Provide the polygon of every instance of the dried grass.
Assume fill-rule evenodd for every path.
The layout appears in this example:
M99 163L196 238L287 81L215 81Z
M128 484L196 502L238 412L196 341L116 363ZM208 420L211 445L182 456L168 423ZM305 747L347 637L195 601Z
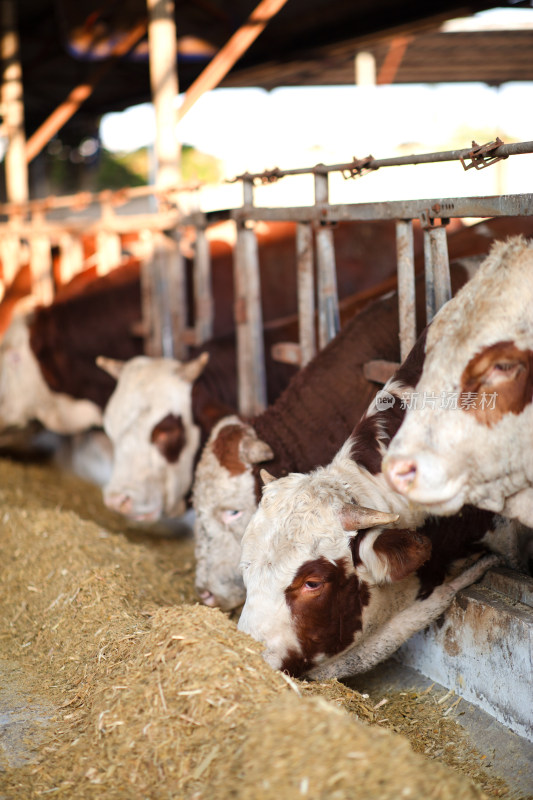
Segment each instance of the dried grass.
M100 505L99 492L71 478L57 480L57 475L41 467L26 467L0 462L0 537L3 557L1 580L4 608L0 627L0 653L22 667L24 678L18 683L28 698L55 704L56 716L46 731L35 762L14 769L0 759L0 793L5 800L51 796L74 798L187 798L187 800L225 800L226 798L310 797L344 800L353 797L467 798L483 796L466 778L413 752L405 739L380 729L376 722L411 734L410 739L420 740L420 730L436 729L454 698L439 705L433 696L390 698L384 708L368 698L333 680L325 684L290 681L264 664L260 645L236 630L235 622L219 611L194 605L192 540L123 530L123 523ZM404 721L423 710L427 717L413 738L413 725ZM462 749L456 726L447 715L445 722ZM476 774L476 782L489 788L489 782L483 774ZM468 773L468 763L454 764ZM502 794L501 784L491 794Z

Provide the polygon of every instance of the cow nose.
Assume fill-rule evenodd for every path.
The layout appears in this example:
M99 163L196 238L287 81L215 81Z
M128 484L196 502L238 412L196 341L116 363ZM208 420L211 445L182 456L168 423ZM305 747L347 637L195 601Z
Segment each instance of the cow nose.
M197 591L202 603L208 606L212 607L216 607L218 604L214 595L208 590L203 590L197 589Z
M133 506L131 496L125 493L111 493L104 496L104 501L106 506L111 509L125 515L131 514Z
M414 485L417 477L417 465L415 460L411 458L393 457L387 460L385 471L386 477L392 487L401 494L407 494Z

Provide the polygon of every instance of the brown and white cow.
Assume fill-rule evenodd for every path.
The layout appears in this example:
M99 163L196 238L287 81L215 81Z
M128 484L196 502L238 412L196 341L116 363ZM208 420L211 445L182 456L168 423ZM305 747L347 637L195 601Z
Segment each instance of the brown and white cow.
M261 414L248 421L233 416L223 419L213 429L196 468L193 490L193 506L195 510L196 585L199 596L205 604L219 606L227 610L244 603L245 593L239 562L242 536L261 496L260 468L267 464L269 472L278 478L295 471L307 472L330 461L351 432L379 387L365 378L364 369L366 362L376 359L399 362L397 294L390 294L381 298L349 320L335 339L295 376L278 400ZM454 292L465 283L470 273L458 262L451 269ZM417 280L417 320L423 319L424 297L422 281ZM416 376L408 376L411 383Z
M267 482L260 504L243 536L241 562L247 597L238 627L265 644L265 659L275 668L286 670L294 675L308 674L312 677L338 677L363 671L390 655L404 641L442 613L457 591L475 580L498 559L490 555L463 571L463 559L480 552L484 543L497 552L506 554L513 565L519 563L521 526L485 511L466 507L454 518L428 519L424 511L390 489L381 471L381 458L404 413L399 402L423 365L423 335L402 367L379 395L331 463L308 474L293 473L276 481L264 473Z
M424 369L402 426L391 445L383 467L393 488L408 500L420 504L431 513L452 514L467 503L516 518L533 527L533 241L516 237L495 245L474 278L437 315L428 334Z

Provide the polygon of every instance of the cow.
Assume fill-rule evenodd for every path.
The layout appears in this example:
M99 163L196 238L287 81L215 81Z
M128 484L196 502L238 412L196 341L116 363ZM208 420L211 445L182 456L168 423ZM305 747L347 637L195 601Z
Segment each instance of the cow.
M400 369L371 403L370 407L332 461L308 474L294 473L276 480L263 470L263 497L245 532L242 543L241 564L247 595L238 627L265 644L264 659L274 668L313 678L343 677L367 670L394 652L407 638L440 616L458 591L476 580L504 554L515 567L520 565L520 549L527 534L518 523L468 506L456 517L434 518L390 489L381 471L381 459L405 412L399 400L413 389L423 364L425 331ZM483 555L486 547L498 554Z
M533 432L533 241L513 236L505 242L496 243L474 278L437 315L428 335L424 369L402 426L393 440L384 464L384 472L394 490L411 502L421 505L430 513L453 514L466 503L516 518L526 525L533 526L533 458L531 444Z
M187 362L168 359L135 358L124 364L111 359L100 358L97 363L118 381L104 413L104 427L114 446L114 462L111 477L104 489L104 501L111 508L137 521L154 521L162 517L173 517L183 513L189 498L196 461L211 432L221 419L233 418L237 404L236 353L233 340L227 338L208 343L194 352L195 357ZM297 336L298 321L295 316L266 326L264 330L265 354L269 400L273 403L292 377L296 379L299 370L293 365L279 363L272 356L272 344ZM397 354L397 330L392 324L389 330L376 333L372 340L377 348L361 347L361 358L370 358L374 353L393 356ZM345 323L357 310L370 302L374 293L384 288L382 283L378 288L344 299L340 318ZM366 392L361 391L365 407L375 390L366 380ZM344 366L344 376L348 386L352 378L351 366ZM353 342L360 339L367 323L354 334ZM396 304L389 302L388 307L397 320ZM362 362L357 369L360 376L362 368ZM344 403L348 407L348 391ZM355 369L356 359L351 363Z
M346 323L336 338L296 375L274 404L252 419L244 420L235 415L223 418L216 424L202 452L195 474L193 489L193 507L195 511L196 590L203 603L229 610L244 603L245 593L239 562L242 536L261 496L260 468L268 462L268 470L278 478L295 471L307 472L330 461L351 432L378 389L378 385L366 379L364 372L365 364L372 359L399 361L398 326L398 301L396 293L389 292ZM471 274L462 263L456 262L451 269L453 290L457 291ZM417 279L417 319L422 321L424 300L422 281Z

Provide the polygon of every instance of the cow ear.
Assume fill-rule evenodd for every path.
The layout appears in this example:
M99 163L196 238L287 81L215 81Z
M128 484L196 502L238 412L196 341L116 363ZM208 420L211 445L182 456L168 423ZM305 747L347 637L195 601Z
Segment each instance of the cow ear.
M364 536L358 547L358 558L362 563L369 575L370 580L377 584L390 583L400 581L414 573L430 558L432 549L431 539L415 530L389 530L383 531L379 529Z
M239 453L243 461L249 465L260 463L264 461L268 461L274 459L274 453L268 444L255 436L249 434L245 434L242 439L239 448Z
M365 529L379 525L384 525L394 522L399 518L399 514L379 511L375 509L368 508L355 504L345 504L340 512L340 519L342 526L345 531L355 531Z
M96 359L97 366L108 373L112 377L116 380L118 380L126 362L99 355Z
M201 374L209 360L209 352L204 352L195 359L184 363L180 363L178 370L179 375L185 380L193 384Z
M263 469L260 470L260 476L262 480L264 485L266 485L271 482L276 480L275 477L270 474L267 470L263 468Z

